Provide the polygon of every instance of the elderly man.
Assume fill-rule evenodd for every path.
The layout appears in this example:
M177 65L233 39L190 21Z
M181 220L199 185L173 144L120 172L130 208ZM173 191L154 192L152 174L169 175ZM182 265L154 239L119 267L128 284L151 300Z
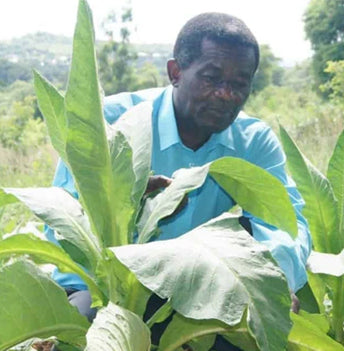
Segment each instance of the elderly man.
M167 69L171 85L164 89L153 89L130 93L123 93L106 98L104 109L106 120L112 124L127 110L138 103L148 99L154 101L152 120L153 136L152 169L158 177L151 179L149 190L167 186L172 173L179 168L194 166L199 166L224 156L232 156L244 159L265 169L282 181L288 191L297 215L299 231L297 240L291 240L288 234L263 222L245 212L244 227L252 234L255 239L267 245L287 277L290 289L294 293L306 283L305 264L312 245L306 221L300 212L304 203L293 183L285 173L285 157L276 136L266 124L255 118L248 117L241 111L249 95L253 78L259 63L259 47L252 33L242 21L229 15L220 13L204 13L188 21L180 31L174 47L174 58L167 62ZM161 221L160 228L162 232L160 240L174 238L215 217L235 205L233 199L219 187L213 179L209 178L201 188L190 193L187 205L175 215ZM86 286L77 276L56 271L54 275L55 280L67 290L71 302L79 307L82 313L92 319L95 312L89 309L90 301ZM73 180L64 164L60 162L54 181L54 185L63 187L76 196ZM236 349L217 338L215 349L220 350ZM52 237L51 231L48 236Z

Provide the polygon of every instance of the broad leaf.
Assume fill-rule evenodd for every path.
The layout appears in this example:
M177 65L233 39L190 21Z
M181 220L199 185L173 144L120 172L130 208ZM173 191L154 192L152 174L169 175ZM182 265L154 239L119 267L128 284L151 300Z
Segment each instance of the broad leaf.
M40 263L50 263L55 265L63 272L69 272L77 274L82 278L89 288L95 305L102 305L104 299L103 295L92 278L78 265L71 260L70 258L61 248L50 242L42 240L30 234L18 234L1 241L0 242L0 259L10 257L13 255L29 255Z
M344 249L339 255L321 253L313 251L308 259L307 264L308 268L312 273L323 274L333 275L338 277L344 275Z
M189 169L180 169L174 173L172 183L161 193L152 199L148 199L139 224L139 243L148 242L152 236L156 234L156 228L159 220L173 213L182 200L185 194L203 185L208 173L212 176L229 195L245 210L267 222L289 232L291 235L296 236L297 230L296 215L285 188L279 180L263 169L244 160L232 157L225 157L200 167L196 167Z
M1 268L0 275L0 350L5 350L23 341L33 337L47 338L53 336L55 336L64 341L79 345L85 345L85 335L89 326L87 320L78 313L75 307L71 306L68 301L64 290L56 285L48 276L31 263L27 261L19 261Z
M344 130L339 137L332 156L329 162L327 174L333 188L334 193L337 200L339 222L339 226L341 234L342 235L337 238L340 244L340 248L344 248L344 240L343 236L344 232Z
M326 314L325 313L325 309L324 302L325 296L331 288L331 286L334 286L334 282L330 281L327 279L322 275L317 274L313 274L313 273L309 271L307 272L308 278L308 283L317 302L317 304L319 308L320 313Z
M289 317L290 299L287 285L282 273L273 260L266 247L256 242L246 231L230 228L238 226L237 219L230 218L230 214L225 214L205 225L199 227L177 239L138 245L130 245L111 249L122 263L134 272L140 282L162 298L170 298L173 308L178 312L186 317L197 319L217 319L231 326L239 323L246 309L248 309L247 317L250 330L257 340L257 344L264 350L283 350L291 324Z
M302 306L302 309L310 313L319 313L321 310L316 298L316 294L311 287L309 281L301 288L301 289L297 291L296 295L300 302L300 306Z
M146 323L149 328L151 328L154 324L163 322L164 321L173 313L173 309L171 303L168 301L167 301L152 315Z
M221 186L242 208L258 218L287 232L295 238L298 232L297 228L296 215L286 190L282 183L275 177L265 170L242 159L231 157L225 157L211 163L209 169L209 173Z
M341 241L338 231L339 227L336 201L330 183L302 154L294 142L283 128L284 127L280 126L280 131L282 143L287 156L287 163L290 170L306 203L303 212L309 223L310 229L312 236L315 251L330 253L339 253L342 248L340 245Z
M151 126L152 106L152 102L143 102L124 113L118 121L113 125L107 127L107 133L109 138L112 168L114 183L114 190L116 197L113 203L117 217L121 219L118 224L118 231L122 237L128 235L128 241L132 243L136 220L140 207L141 199L146 189L150 171L151 154L152 144Z
M172 176L172 183L162 192L152 199L148 198L141 217L139 225L139 234L138 243L143 243L148 242L155 233L159 220L173 213L184 197L187 193L201 186L204 182L207 176L209 166L208 165L201 167L196 167L188 169L178 169Z
M214 345L216 337L215 335L207 335L205 336L193 339L192 341L188 343L192 350L203 351L207 351L211 350L212 345Z
M64 98L55 87L39 74L38 72L34 71L34 85L39 107L44 117L53 146L63 160L67 163L67 159L65 151L67 132L67 124L64 107Z
M299 315L291 313L291 317L293 322L293 326L288 338L288 342L287 351L337 351L344 350L343 346L336 342L327 335L329 328L328 322L325 316L317 314L309 314L301 310ZM241 323L241 326L223 335L226 338L234 344L238 346L245 351L258 351L259 349L254 345L254 341L244 323Z
M127 309L141 317L143 317L146 307L147 302L152 293L138 281L134 274L116 258L110 250L104 250L104 259L100 261L97 270L97 280L98 286L102 287L103 291L108 291L109 299L110 301Z
M212 350L211 346L214 345L216 334L220 334L233 345L239 346L242 351L259 351L254 339L250 334L247 326L246 315L238 325L231 327L221 322L214 320L195 320L186 318L176 313L167 327L161 338L159 346L159 350L164 351L172 351L176 349L176 347L185 344L192 346L194 344L189 341L195 338L200 338L200 344L205 337L208 343L204 349L205 351ZM198 351L197 347L194 348ZM203 348L206 345L202 345Z
M186 343L191 345L190 341L193 339L198 338L203 336L212 335L219 333L223 333L227 332L232 329L234 329L223 323L215 320L197 320L186 318L177 313L173 317L171 322L169 323L160 340L159 347L159 351L174 351L179 347ZM214 343L214 336L212 336L210 344L206 351L210 350L211 347ZM198 351L198 348L195 349Z
M131 193L127 195L131 197L134 207L137 208L146 189L151 169L152 136L152 113L153 109L152 102L148 101L145 101L133 107L124 114L121 117L114 125L108 127L108 131L119 132L124 135L132 150L132 168L135 175L135 181ZM113 165L115 161L111 159Z
M150 331L140 318L135 314L110 302L108 306L99 310L93 323L87 334L87 346L84 351L120 351L150 351Z
M113 190L113 182L109 148L106 137L96 64L96 57L94 43L94 36L91 12L85 0L80 0L79 4L78 15L73 44L73 56L68 86L65 98L65 106L68 128L68 133L66 143L66 150L68 161L82 201L89 217L96 235L108 245L118 245L127 243L127 238L119 236L116 232L117 220L113 206L117 194Z
M293 327L288 339L288 351L312 351L316 350L323 351L344 351L344 347L340 344L336 342L326 334L328 325L326 317L317 315L305 315L303 314L299 315L292 313Z
M19 200L25 204L30 210L53 229L58 232L60 236L80 251L85 257L83 260L75 260L93 272L95 272L98 260L100 259L100 245L97 239L91 231L88 219L80 205L80 203L67 192L60 188L52 187L50 188L10 188L0 189L0 195L6 193L10 196L14 195ZM72 257L75 258L74 254Z

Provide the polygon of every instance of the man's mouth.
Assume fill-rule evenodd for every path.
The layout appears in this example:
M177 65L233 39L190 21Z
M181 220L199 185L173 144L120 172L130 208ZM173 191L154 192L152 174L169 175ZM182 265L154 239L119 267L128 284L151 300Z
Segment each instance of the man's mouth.
M229 116L233 116L234 119L235 113L235 109L233 108L229 108L225 109L221 108L217 108L209 107L211 108L207 108L208 113L217 117L217 116L220 118L224 118Z

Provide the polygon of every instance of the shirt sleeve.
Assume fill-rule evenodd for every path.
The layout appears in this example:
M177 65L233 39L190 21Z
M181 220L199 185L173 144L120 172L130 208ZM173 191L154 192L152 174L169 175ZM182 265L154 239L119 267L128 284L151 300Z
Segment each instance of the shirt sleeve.
M253 236L256 240L266 245L284 273L287 279L290 288L294 293L298 290L307 282L306 263L311 250L312 243L310 234L308 224L301 212L305 203L297 189L295 183L286 173L285 169L286 157L276 136L269 127L265 126L256 136L250 146L247 159L251 162L265 169L278 178L283 183L286 188L295 211L297 217L298 231L298 235L296 239L292 239L289 234L268 224L244 211L244 216L249 218L251 223Z

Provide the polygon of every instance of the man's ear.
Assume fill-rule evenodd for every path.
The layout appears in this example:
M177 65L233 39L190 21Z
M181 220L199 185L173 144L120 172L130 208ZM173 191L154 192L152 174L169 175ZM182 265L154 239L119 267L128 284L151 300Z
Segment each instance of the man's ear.
M167 63L167 70L169 78L170 81L173 87L178 87L179 80L181 75L181 71L177 62L175 59L169 59Z

